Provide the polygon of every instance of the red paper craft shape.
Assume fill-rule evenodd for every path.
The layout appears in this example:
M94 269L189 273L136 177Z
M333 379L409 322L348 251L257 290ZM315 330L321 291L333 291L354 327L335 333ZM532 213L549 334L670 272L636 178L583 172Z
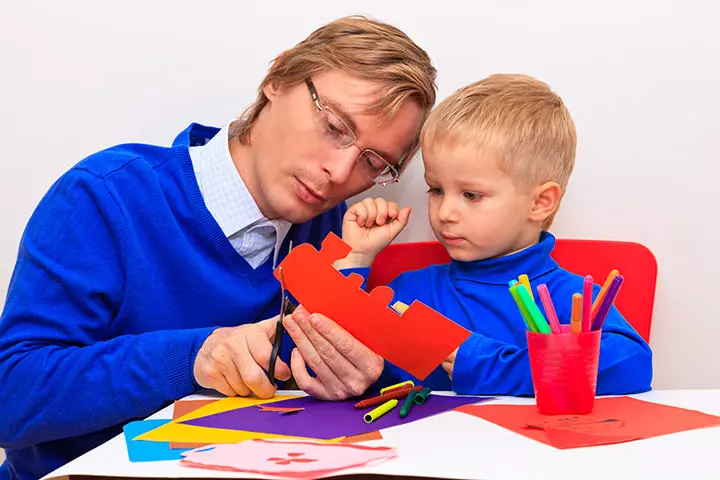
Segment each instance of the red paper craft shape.
M619 443L648 438L689 430L720 425L720 417L696 411L658 404L628 397L596 398L593 413L585 415L560 415L546 416L539 413L535 405L464 405L455 410L479 417L530 438L560 449L566 449Z
M304 407L292 408L275 407L263 405L259 405L260 410L263 412L277 412L281 414L291 414L299 412L304 410Z
M287 289L309 312L323 314L337 323L374 352L422 381L470 336L470 332L439 313L420 302L416 301L401 315L388 306L394 295L391 288L384 286L375 287L369 294L360 288L364 280L361 275L355 274L346 277L332 266L334 262L347 256L352 248L331 232L323 241L319 252L310 244L302 244L293 249L275 271L275 277L280 281L279 270L282 266L283 281Z

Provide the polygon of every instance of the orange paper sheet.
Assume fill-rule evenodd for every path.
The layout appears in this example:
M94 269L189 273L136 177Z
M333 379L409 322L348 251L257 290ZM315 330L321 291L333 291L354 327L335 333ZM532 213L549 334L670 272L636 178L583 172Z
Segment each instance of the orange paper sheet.
M455 410L484 419L522 435L560 449L566 449L619 443L648 438L695 429L720 425L720 417L696 411L663 405L627 397L597 398L593 412L587 415L568 415L548 416L539 414L535 405L469 405L460 407Z
M388 306L394 295L390 287L376 287L369 294L360 288L363 281L362 276L355 274L346 277L332 266L335 261L345 257L351 248L331 232L324 240L319 253L311 244L302 244L292 250L275 271L275 277L279 279L279 269L282 268L283 281L287 289L309 312L323 314L336 322L373 351L395 365L405 370L420 380L424 379L470 336L470 332L424 304L416 301L400 315Z
M175 420L211 403L218 401L216 400L180 400L174 402L172 419ZM178 449L197 448L208 444L203 443L194 443L170 442L170 449Z

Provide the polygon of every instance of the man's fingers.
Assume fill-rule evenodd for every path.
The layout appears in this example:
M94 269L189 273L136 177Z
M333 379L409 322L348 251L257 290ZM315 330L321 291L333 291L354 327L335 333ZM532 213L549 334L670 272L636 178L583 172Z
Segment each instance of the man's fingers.
M336 323L327 317L321 314L313 314L311 317L311 323L315 330L319 333L346 359L360 371L365 373L372 377L378 377L382 372L382 367L378 367L380 357Z
M337 384L346 384L361 375L352 363L345 358L343 352L324 337L313 325L317 315L310 315L304 317L300 325L306 336L312 344L312 345L325 366L326 364L335 376L327 380L335 385L334 379L337 378ZM316 372L320 378L325 378L320 372Z
M292 375L299 389L311 396L323 400L333 400L325 387L317 378L313 378L309 373L303 357L297 349L293 349L291 357Z
M311 369L320 380L325 387L332 398L339 398L343 396L343 387L342 383L331 369L325 362L319 354L314 345L305 332L309 325L308 315L306 311L297 309L292 315L285 317L285 325L289 334L293 339L298 350L302 356L305 364ZM304 327L299 326L306 323Z
M244 384L259 398L271 398L275 392L275 388L270 382L265 372L257 363L251 354L247 341L244 337L245 345L238 348L233 356L233 360L239 372Z
M248 336L248 346L250 353L257 364L267 371L269 370L270 359L272 352L273 345L269 342L265 332L258 332L257 335ZM278 356L276 360L274 375L276 379L284 381L289 379L291 375L288 365L280 359L278 351Z

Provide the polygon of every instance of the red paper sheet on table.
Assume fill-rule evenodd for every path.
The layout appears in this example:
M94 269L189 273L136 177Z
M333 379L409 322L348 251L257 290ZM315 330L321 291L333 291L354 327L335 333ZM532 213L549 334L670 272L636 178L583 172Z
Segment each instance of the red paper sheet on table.
M640 400L629 397L596 398L594 412L586 415L562 415L548 416L539 414L535 405L474 405L460 406L457 410L486 420L525 436L560 449L566 449L619 443L664 435L683 431L720 425L720 417L699 412Z
M416 301L401 315L387 306L393 297L393 290L384 286L376 287L369 294L360 288L363 282L362 276L355 274L346 277L332 266L335 261L345 257L351 248L331 232L323 241L320 253L311 244L302 244L293 249L275 271L275 277L280 280L278 268L282 267L283 281L288 291L310 312L323 314L336 322L373 351L395 365L405 370L422 381L470 336L470 332L424 304Z

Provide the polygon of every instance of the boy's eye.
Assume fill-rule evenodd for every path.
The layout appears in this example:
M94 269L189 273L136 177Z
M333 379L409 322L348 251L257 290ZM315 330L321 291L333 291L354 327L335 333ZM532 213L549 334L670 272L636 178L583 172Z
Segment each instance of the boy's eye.
M471 192L464 192L463 195L467 200L473 201L477 201L481 199L482 199L482 195L477 193Z
M429 187L427 191L430 195L439 195L443 193L441 189L436 187Z

